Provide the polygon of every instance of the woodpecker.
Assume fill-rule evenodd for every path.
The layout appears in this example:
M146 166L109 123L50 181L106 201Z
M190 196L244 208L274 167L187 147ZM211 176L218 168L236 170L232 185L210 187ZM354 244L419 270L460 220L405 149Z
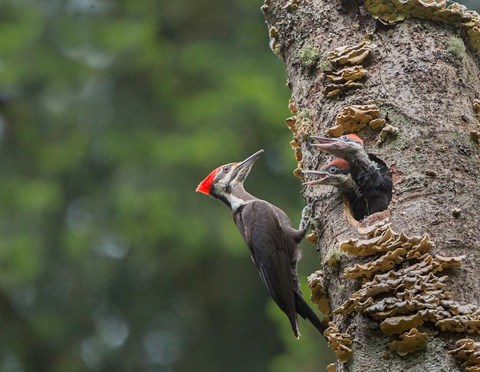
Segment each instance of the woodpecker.
M337 138L311 137L319 143L312 145L348 162L350 166L351 175L365 200L367 215L382 211L387 209L392 197L392 179L390 171L384 162L373 154L368 154L364 148L363 141L360 137L354 134L349 134Z
M251 256L259 272L262 281L275 302L288 318L295 337L299 339L299 334L297 314L308 320L323 334L325 328L319 319L303 298L300 288L296 266L301 254L297 246L305 236L308 226L294 229L288 217L282 210L268 202L257 198L247 192L243 184L248 175L253 164L264 151L260 150L241 162L222 165L211 172L198 186L196 191L220 200L231 209L234 221L239 231L249 248Z
M356 220L360 220L367 215L367 205L365 199L361 193L359 188L353 179L351 173L350 164L345 160L339 158L335 158L320 170L304 170L303 173L318 176L320 178L302 183L305 185L330 185L338 188L341 193L349 203L353 216Z

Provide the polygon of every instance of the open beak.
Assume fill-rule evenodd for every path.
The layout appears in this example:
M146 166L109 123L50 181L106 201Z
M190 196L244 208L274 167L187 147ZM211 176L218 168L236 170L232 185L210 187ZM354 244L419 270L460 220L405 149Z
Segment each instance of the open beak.
M311 174L320 177L314 180L303 182L303 185L316 185L323 184L327 183L325 182L330 176L329 172L323 171L303 170L302 173L305 174Z
M311 145L313 146L326 151L332 150L345 151L348 147L348 143L340 139L336 138L332 138L322 137L312 136L311 138L318 142Z
M264 150L262 149L261 149L244 160L240 162L235 165L235 168L232 173L232 179L234 178L238 180L236 181L243 182L246 178L251 168L255 161L263 154Z

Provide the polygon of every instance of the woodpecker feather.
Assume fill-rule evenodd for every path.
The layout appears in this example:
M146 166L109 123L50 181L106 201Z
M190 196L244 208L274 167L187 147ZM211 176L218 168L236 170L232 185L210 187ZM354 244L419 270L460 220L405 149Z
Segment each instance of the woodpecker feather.
M322 333L325 328L314 312L303 299L296 269L297 263L300 258L300 252L297 245L305 237L306 229L295 230L288 217L281 209L266 201L257 198L245 191L243 184L254 162L264 150L261 150L239 163L231 163L220 167L213 171L198 185L197 190L220 200L226 204L232 211L234 221L249 249L262 281L272 298L278 306L287 316L294 334L298 338L299 334L297 314L307 319Z

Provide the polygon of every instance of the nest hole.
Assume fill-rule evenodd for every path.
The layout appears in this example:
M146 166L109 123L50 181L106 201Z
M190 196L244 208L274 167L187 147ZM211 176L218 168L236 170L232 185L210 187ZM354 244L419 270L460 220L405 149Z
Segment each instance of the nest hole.
M378 214L378 219L383 219L389 215L389 206L392 199L393 185L391 172L386 163L377 156L372 154L368 154L370 161L376 165L355 179L356 185L358 189L355 193L344 194L344 209L348 219L352 225L356 225L362 220L369 216Z

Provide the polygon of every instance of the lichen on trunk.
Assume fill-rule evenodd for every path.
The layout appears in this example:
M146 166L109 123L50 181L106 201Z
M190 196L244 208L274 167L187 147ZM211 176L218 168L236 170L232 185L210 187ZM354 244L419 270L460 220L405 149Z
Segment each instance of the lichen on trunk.
M480 22L474 13L457 6L448 9L445 2L418 0L409 2L413 10L402 8L403 20L386 18L389 5L402 2L387 0L363 1L318 0L290 2L267 0L262 8L268 23L274 52L284 60L292 93L290 106L293 116L288 123L295 135L292 143L300 169L318 169L327 161L327 156L311 147L310 134L323 136L355 131L364 139L366 149L385 161L393 175L394 185L389 220L394 230L410 236L427 234L434 243L431 254L439 256L465 256L461 267L451 270L447 281L448 289L453 295L452 300L461 304L479 306L480 280L480 239L478 226L480 218L480 148L476 134L480 132L480 66L477 46ZM456 342L466 335L441 332L430 323L418 324L419 332L428 334L429 341L423 349L405 357L400 356L388 349L387 344L393 340L381 333L379 324L362 314L338 315L332 317L339 331L352 335L352 360L346 363L337 363L337 371L463 370L462 365L448 351L456 348ZM304 194L306 205L315 202L318 227L315 232L320 255L320 269L324 271L325 284L332 310L339 308L360 286L359 279L346 278L342 274L346 268L365 263L364 259L339 254L339 243L351 239L359 239L358 225L347 213L339 194L330 187L305 187ZM376 107L379 113L369 118L361 118L361 107ZM405 262L394 259L387 264L401 269ZM473 339L468 345L478 342L478 332L467 335ZM365 266L374 275L375 268Z

